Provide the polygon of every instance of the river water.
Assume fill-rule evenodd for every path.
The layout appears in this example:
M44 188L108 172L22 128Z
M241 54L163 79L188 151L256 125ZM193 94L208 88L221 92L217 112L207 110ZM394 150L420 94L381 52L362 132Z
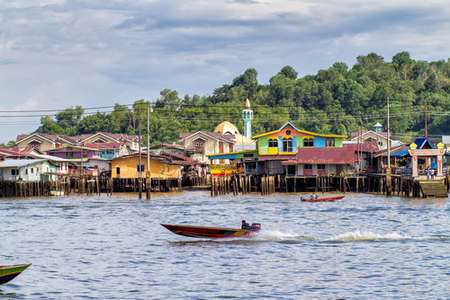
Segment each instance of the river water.
M188 192L176 194L157 195L152 201L139 200L133 195L0 200L1 235L0 244L0 264L33 263L31 267L10 283L0 286L0 298L17 299L274 299L450 299L450 206L447 199L435 200L416 200L360 194L350 194L342 201L334 203L301 203L296 195L280 194L262 197L258 195L211 197L205 192ZM180 223L239 227L241 219L262 223L263 229L257 238L215 241L193 239L175 235L158 224L163 223Z

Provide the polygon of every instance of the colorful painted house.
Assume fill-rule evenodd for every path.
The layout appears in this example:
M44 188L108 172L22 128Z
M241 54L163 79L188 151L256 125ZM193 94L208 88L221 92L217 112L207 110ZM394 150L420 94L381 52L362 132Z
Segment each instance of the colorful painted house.
M107 160L110 160L117 157L127 155L132 153L131 149L124 143L122 142L116 142L100 143L96 142L98 143L89 143L85 144L85 147L98 150L100 158Z
M228 164L210 164L210 174L214 176L219 176L235 174L243 174L247 173L245 167L246 162L254 161L257 157L257 150L242 150L244 151L233 152L221 154L212 154L207 157L212 161L228 161Z
M308 147L311 148L342 147L342 142L345 137L344 135L330 134L321 134L299 129L289 121L280 128L280 129L273 131L256 135L252 137L257 140L257 148L259 156L269 156L276 155L281 156L285 155L287 156L296 155L298 148Z
M47 151L47 154L58 157L66 159L71 159L92 158L100 158L101 156L101 151L96 148L87 147L79 146L66 146L68 147L64 147L50 150Z
M257 149L258 159L252 162L246 163L246 172L252 174L263 174L272 175L285 173L285 169L281 162L294 159L300 149L306 148L311 149L334 148L342 148L345 135L329 134L322 134L299 129L292 122L286 122L280 129L256 135L252 137L257 141Z

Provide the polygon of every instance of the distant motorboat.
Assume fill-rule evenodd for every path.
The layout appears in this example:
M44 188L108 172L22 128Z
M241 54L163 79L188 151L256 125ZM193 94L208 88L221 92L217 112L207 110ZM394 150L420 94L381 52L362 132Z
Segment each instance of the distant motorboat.
M315 198L312 194L310 197L305 197L307 198L302 197L301 200L301 201L306 202L332 202L336 201L341 200L345 197L345 195L341 195L324 197L319 197Z

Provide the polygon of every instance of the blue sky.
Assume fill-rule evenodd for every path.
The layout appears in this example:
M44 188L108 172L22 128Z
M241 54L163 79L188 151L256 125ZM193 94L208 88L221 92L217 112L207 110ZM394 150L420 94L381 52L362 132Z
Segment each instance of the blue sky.
M381 0L310 0L306 1L284 0L132 0L9 0L0 2L0 110L60 109L73 105L93 106L132 102L137 99L155 99L163 88L177 89L181 94L210 94L213 89L229 81L251 66L258 70L260 82L265 82L285 65L292 65L301 76L313 73L340 60L352 66L357 55L375 52L390 60L395 53L406 50L416 59L431 60L448 59L450 55L450 5L444 0L419 1ZM17 134L31 131L38 126L38 118L2 119L0 121L0 142L15 138Z

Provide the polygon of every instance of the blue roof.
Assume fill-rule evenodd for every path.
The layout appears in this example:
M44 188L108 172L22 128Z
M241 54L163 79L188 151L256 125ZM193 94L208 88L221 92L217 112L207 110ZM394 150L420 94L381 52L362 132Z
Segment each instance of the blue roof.
M232 160L240 158L240 155L243 155L239 153L225 153L223 154L219 154L207 155L210 160L221 159L230 159Z
M391 154L392 157L399 157L397 158L409 156L409 154L408 149L404 149L396 151Z
M429 147L433 149L436 148L433 142L431 142L428 138L424 137L418 137L420 138L416 138L414 143L417 145L417 149L423 149L426 144L428 143Z

